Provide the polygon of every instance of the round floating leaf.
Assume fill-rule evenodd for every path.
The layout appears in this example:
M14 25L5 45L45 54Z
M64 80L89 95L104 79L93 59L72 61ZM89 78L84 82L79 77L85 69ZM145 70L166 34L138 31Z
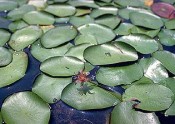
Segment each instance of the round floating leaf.
M12 1L2 0L0 2L0 11L3 11L12 10L16 8L17 8L18 5L16 1Z
M147 6L145 4L146 0L114 0L114 2L122 6L130 6L139 7L143 7L147 8Z
M48 5L46 4L47 0L29 0L28 3L30 5L32 5L36 7L38 11L39 10L44 10L44 8Z
M61 96L61 100L65 102L67 104L79 110L85 110L96 109L100 109L110 107L115 105L120 102L119 101L116 97L109 92L108 92L103 89L93 85L94 84L88 83L86 81L86 84L92 89L85 95L81 95L77 89L81 87L80 86L79 84L76 85L72 83L67 86L66 87L63 91Z
M91 13L91 11L88 7L88 9L84 8L76 8L76 12L75 16L80 16L85 15Z
M8 27L10 31L14 32L18 30L26 27L29 26L27 23L21 20L17 21L15 21L11 23L10 23Z
M158 51L154 53L153 52L153 57L161 62L164 67L172 73L175 74L175 65L174 67L175 59L175 54L172 53L168 51Z
M79 44L81 45L77 45L70 48L69 49L65 54L65 56L71 56L76 57L81 60L84 61L85 61L84 58L83 53L84 55L84 50L88 47L92 45L93 44Z
M38 41L33 44L32 45L31 49L31 53L35 58L41 62L42 62L49 58L56 56L62 56L67 52L69 48L73 46L73 45L69 43L62 46L56 47L57 48L47 49L43 47L42 46L40 43L40 41Z
M74 40L75 45L84 44L84 43L88 43L96 45L97 44L97 40L96 40L95 36L87 34L88 35L78 35Z
M26 54L23 52L14 52L13 54L13 58L12 62L8 65L4 67L1 67L0 70L1 75L0 76L0 87L3 87L11 84L22 78L24 76L27 69L28 62L28 58Z
M166 116L174 116L175 114L175 100L172 105L166 110L165 115Z
M157 41L145 35L132 34L132 35L127 36L123 36L117 39L116 40L116 41L120 41L128 44L135 48L138 52L145 54L153 53L154 52L158 50L158 45Z
M81 34L86 35L88 34L93 35L96 37L98 44L100 44L113 40L115 37L115 33L109 28L96 24L85 24L87 25L80 26L78 29Z
M169 29L175 29L175 19L172 19L165 22L165 24L166 28Z
M3 29L0 29L0 46L6 45L5 44L10 38L11 34L7 31Z
M90 15L91 17L96 18L103 15L115 15L116 17L118 10L118 9L114 7L99 7L101 8L93 9L93 10Z
M34 6L30 5L24 5L20 7L9 12L7 16L9 19L13 21L22 19L25 14L31 11L35 11L36 9Z
M162 44L167 46L171 46L175 45L175 31L173 30L166 29L162 29L159 33L158 36L161 43Z
M123 96L123 101L137 100L141 102L134 107L144 110L151 111L159 111L164 110L168 108L169 108L173 101L174 95L172 91L168 88L164 86L156 84L137 84L132 86L127 89L126 90Z
M130 84L135 81L140 79L143 75L143 69L137 64L133 64L133 65L118 67L101 67L97 72L96 76L96 80L100 83L105 84L103 85L114 86L124 84Z
M60 26L62 27L57 27L52 29L48 31L43 35L41 39L41 43L45 48L49 48L56 47L71 40L75 38L77 34L77 30L74 27L70 26Z
M19 51L23 49L34 42L42 35L42 31L39 27L35 26L28 26L28 27L18 30L13 34L10 40L9 44L14 50Z
M133 108L134 102L124 102L120 103L113 109L111 117L111 121L110 124L160 124L159 120L158 119L158 118L155 113L144 113L139 111L135 111Z
M134 49L128 45L123 43L117 43L117 42L113 44L107 44L97 45L91 46L86 49L84 53L84 58L89 62L94 65L104 65L118 63L123 62L134 61L138 59L138 56L135 50L136 49Z
M130 13L129 17L130 17L131 22L135 25L144 27L152 29L158 29L162 27L164 25L163 22L160 17L157 16L149 12L141 11L136 11L138 12L134 12Z
M5 66L9 64L12 60L12 56L13 57L11 52L7 49L3 47L0 47L0 66Z
M94 1L88 1L90 0L86 1L88 0L84 1L86 0L69 0L68 3L73 6L78 7L84 7L97 8L100 6L96 5Z
M15 94L14 94L7 98L4 102L2 106L1 113L2 111L3 120L4 118L5 123L12 124L25 124L23 123L32 124L48 124L49 122L50 116L50 112L49 105L44 102L43 100L33 93L31 92L20 92Z
M61 93L64 88L70 83L72 82L72 78L71 77L69 78L54 78L41 74L43 75L39 75L36 79L34 85L32 89L32 92L36 93L39 96L44 100L49 103L53 103L59 101L61 97Z
M23 20L27 22L27 23L33 25L31 24L44 25L50 25L54 23L55 21L54 17L51 15L47 13L38 11L32 11L27 13L23 16Z
M141 59L139 63L142 67L144 70L144 76L152 80L156 83L158 83L162 80L166 79L168 77L168 73L161 63L157 60L153 58L143 58L145 59Z
M53 57L46 60L41 64L40 69L42 71L45 73L46 73L52 76L71 76L77 74L78 74L78 72L84 69L84 62L83 62L77 58L73 57L59 56L55 57Z
M133 25L129 23L121 23L114 31L116 35L127 35L131 34L131 30L134 25Z
M50 5L46 7L44 11L45 11L59 17L64 17L74 15L76 11L76 8L72 6L68 5Z

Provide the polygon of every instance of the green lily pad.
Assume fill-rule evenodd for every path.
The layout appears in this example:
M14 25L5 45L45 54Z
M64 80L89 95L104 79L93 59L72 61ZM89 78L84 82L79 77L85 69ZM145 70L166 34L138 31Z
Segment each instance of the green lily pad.
M137 7L141 7L148 8L145 4L145 0L114 0L115 3L120 5L121 6L125 7L130 6Z
M97 44L97 40L96 40L95 36L87 34L88 35L78 35L74 40L75 45L84 44L84 43L88 43L96 45Z
M113 0L100 0L107 3L109 3Z
M153 53L154 52L158 50L158 45L157 41L145 35L132 34L132 35L127 36L123 36L117 39L116 40L116 41L120 41L128 44L135 48L138 52L145 54Z
M61 17L65 17L70 16L75 14L76 10L76 8L72 6L68 5L51 5L47 6L44 10L45 11L56 16Z
M53 25L48 25L44 26L38 26L42 29L43 33L45 33L51 29L55 28L55 26Z
M152 80L156 83L158 83L163 80L167 78L168 77L168 73L162 64L157 60L153 58L143 58L145 59L141 59L139 63L142 67L144 70L144 76Z
M20 7L11 11L7 14L8 19L12 20L13 21L22 19L25 14L31 11L35 11L37 9L32 5L24 5Z
M114 29L120 22L121 21L120 18L119 18L115 16L107 15L109 16L102 16L95 19L95 22L98 24L100 24L108 27L112 29Z
M90 92L93 94L87 93L86 95L82 95L78 92L77 88L80 88L80 85L78 84L76 85L72 83L67 86L66 87L63 91L61 96L61 100L65 102L67 104L79 110L85 110L96 109L100 109L110 107L115 105L119 103L120 101L113 95L109 92L108 92L103 89L93 85L94 84L88 83L86 82L88 86L89 86L94 89L90 90Z
M174 116L175 114L175 100L172 105L166 110L165 115L166 116Z
M59 26L61 27L57 27L50 30L45 33L41 38L41 44L46 48L51 48L56 47L69 41L75 38L77 34L77 32L76 28L75 28L71 26Z
M16 31L11 37L11 38L8 44L14 49L14 50L19 51L23 49L29 45L33 43L42 35L42 31L39 27L35 26L30 26L26 27Z
M2 106L1 113L2 111L3 120L4 118L5 123L12 124L25 124L23 123L32 124L48 124L49 122L50 116L50 112L49 105L45 103L42 99L33 93L31 92L20 92L15 94L14 94L8 97L4 102Z
M3 87L11 84L22 78L24 76L27 69L28 62L28 58L26 54L23 52L14 52L13 54L13 58L12 62L8 65L4 67L1 67L0 70L1 75L0 76L0 87ZM7 78L4 78L5 77Z
M126 85L126 84L130 84L135 81L140 79L143 75L143 69L138 64L134 64L132 65L125 66L119 67L101 67L97 72L96 76L96 80L100 83L104 84L105 85L111 86L115 86L123 84Z
M121 103L120 103L113 109L111 117L111 121L110 124L160 124L159 120L155 113L144 113L139 111L135 111L132 106L134 105L134 102L123 102Z
M91 11L88 7L88 9L80 8L76 8L76 11L75 16L81 16L91 13Z
M161 44L168 46L172 46L175 45L175 31L173 30L166 29L162 29L159 33L158 36Z
M141 11L136 11L138 12L133 12L129 14L130 19L133 24L137 26L141 26L146 28L155 29L160 29L164 24L160 17L157 16L149 12Z
M83 54L84 54L84 50L88 47L92 45L93 44L79 44L81 45L77 45L70 48L69 49L65 54L65 56L72 56L77 58L80 59L80 60L85 62Z
M6 42L10 39L11 34L7 31L3 29L0 29L0 46L4 46Z
M87 72L92 71L90 70L94 69L94 66L91 64L87 62L85 62L85 64L84 71Z
M133 48L126 44L122 43L117 43L117 42L113 44L106 43L108 44L106 44L96 45L88 47L85 51L84 54L84 58L93 65L104 65L118 63L123 62L134 61L138 59L138 56L134 48Z
M81 26L85 24L94 23L94 19L89 16L90 15L84 15L86 16L82 16L78 17L74 16L71 17L69 22L73 25L77 27Z
M17 2L13 1L1 0L0 3L0 11L3 11L8 10L6 11L11 10L12 10L16 8L17 8L18 4Z
M8 1L13 1L17 2L19 6L21 6L25 4L27 4L28 0L10 0Z
M39 9L39 11L42 10L40 11L44 10L44 9L47 5L46 1L47 2L46 0L29 0L28 3L30 5L32 5L36 7L38 11Z
M11 52L7 49L3 47L0 47L0 67L3 66L5 66L9 64L10 63L11 63L13 57Z
M27 13L23 16L23 20L27 22L27 23L33 25L31 24L44 25L50 25L54 23L55 21L54 16L51 15L47 13L43 12L36 11L32 11Z
M118 9L114 7L99 7L101 8L93 9L93 10L90 15L91 17L96 18L103 15L112 15L116 16L118 12Z
M69 4L76 7L86 7L93 8L97 8L100 6L96 5L97 4L93 1L89 1L85 0L87 1L83 0L69 0L68 3Z
M49 58L57 56L62 56L67 52L69 48L73 46L73 45L69 43L62 46L56 47L57 48L47 49L43 47L42 46L40 42L41 41L38 41L33 44L32 45L31 49L31 53L35 58L41 62L42 62Z
M131 34L131 30L134 25L133 25L130 23L121 23L114 31L116 35L127 35Z
M135 107L143 110L150 111L159 111L164 110L168 108L169 108L173 101L174 95L172 91L168 88L164 86L157 84L153 83L155 84L137 84L132 86L127 89L126 90L123 96L123 101L127 101L134 100L136 99L140 101Z
M34 85L32 89L32 92L36 93L39 96L44 100L49 103L54 103L60 100L61 98L61 93L64 88L70 83L72 82L72 78L71 77L69 78L56 78L50 77L46 75L42 74L43 75L39 75L36 79L34 83Z
M143 34L148 36L152 38L153 38L159 33L160 29L152 30L147 30L144 28L136 26L135 26L131 28L131 33L134 34Z
M175 19L172 19L165 22L165 27L168 29L175 29Z
M27 23L22 20L18 20L20 21L15 21L11 23L10 23L8 27L10 31L14 32L18 30L26 27L29 26Z
M68 23L70 19L69 17L60 17L62 18L59 17L57 18L55 18L55 22L58 23Z
M78 72L84 69L84 62L83 62L77 58L75 57L58 56L57 57L53 57L46 60L41 64L40 69L43 72L52 76L71 76L77 74L78 74Z
M0 124L3 124L3 119L2 118L1 111L0 113Z
M88 35L86 34L94 35L96 37L98 44L100 44L108 42L114 39L115 37L115 33L111 29L101 25L97 24L85 24L87 25L83 25L79 27L78 28L78 29L81 34Z
M174 65L175 61L175 54L172 53L168 51L158 51L154 53L153 52L153 57L161 62L164 67L172 73L175 74L175 69Z

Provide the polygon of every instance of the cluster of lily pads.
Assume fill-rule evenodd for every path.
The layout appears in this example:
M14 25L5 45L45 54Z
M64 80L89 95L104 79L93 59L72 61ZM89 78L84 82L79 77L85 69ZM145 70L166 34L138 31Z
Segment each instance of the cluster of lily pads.
M161 111L167 116L171 115L175 115L175 104L174 100L175 94L175 80L174 76L175 72L175 54L171 52L164 50L164 46L175 46L175 19L168 19L159 17L151 11L150 6L157 3L152 0L58 0L0 0L0 11L4 11L8 14L3 18L11 21L7 29L0 29L0 80L0 87L4 87L14 83L24 77L28 66L28 56L23 50L28 47L31 53L37 60L41 62L40 69L42 73L35 79L32 91L25 91L16 93L6 98L2 106L1 111L2 117L5 123L10 124L48 124L50 117L50 109L49 105L61 100L75 109L82 110L101 109L115 106L112 112L110 124L159 124L160 122L154 112ZM125 91L123 95L103 88L102 85L110 87L121 86ZM93 70L97 65L99 67L94 78L89 75L89 71ZM160 0L173 7L175 0ZM2 120L0 116L0 124Z

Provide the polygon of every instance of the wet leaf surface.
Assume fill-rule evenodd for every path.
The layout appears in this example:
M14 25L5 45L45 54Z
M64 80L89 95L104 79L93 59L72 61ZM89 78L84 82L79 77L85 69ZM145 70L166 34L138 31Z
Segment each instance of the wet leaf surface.
M12 61L13 57L11 52L7 49L3 47L0 47L0 68L2 66L6 66L7 65Z

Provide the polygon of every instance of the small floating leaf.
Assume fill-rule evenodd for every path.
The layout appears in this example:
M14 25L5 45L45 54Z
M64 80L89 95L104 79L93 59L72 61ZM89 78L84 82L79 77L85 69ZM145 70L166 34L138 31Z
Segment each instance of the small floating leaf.
M137 64L133 64L133 65L118 67L101 67L97 72L96 76L96 80L100 83L105 84L103 85L114 86L124 84L130 84L135 81L140 79L143 75L143 71L141 67Z
M31 124L48 124L49 122L50 116L50 112L49 105L45 103L42 99L33 93L31 92L20 92L15 94L14 94L8 97L4 102L1 109L3 118L5 122L5 123L12 124L22 124L26 123Z
M11 34L7 31L3 29L0 29L0 46L4 46L6 42L10 39Z
M122 23L113 31L117 34L115 35L129 35L131 32L131 30L134 25L133 25L129 23Z
M166 79L168 77L168 73L161 63L157 60L153 58L143 58L145 59L141 59L139 63L142 67L144 70L144 76L152 80L156 83L158 83L162 80Z
M137 100L141 102L134 107L144 110L151 111L159 111L164 110L168 108L169 108L173 101L174 95L172 91L168 88L164 86L160 85L153 83L155 84L137 84L132 86L127 89L126 90L123 96L123 101Z
M91 13L91 10L89 9L80 8L76 8L76 12L75 16L80 16L85 15Z
M113 40L115 37L115 33L109 28L102 26L98 24L88 24L78 27L79 32L82 34L87 35L87 34L94 35L96 37L98 44L100 44Z
M15 21L11 23L10 23L8 27L10 31L14 32L18 30L26 27L29 26L27 23L21 20L17 21Z
M32 11L27 13L23 16L23 20L27 22L27 23L33 25L31 24L44 25L52 25L55 21L54 17L51 15L47 13L43 12L36 11Z
M9 43L9 44L14 50L19 51L23 49L34 42L42 35L42 31L39 27L35 26L28 26L28 27L18 30L12 35L10 40Z
M175 29L175 19L172 19L165 22L165 24L166 28L169 29Z
M76 74L80 71L84 69L84 62L83 62L77 58L73 57L59 56L55 57L53 57L46 60L41 64L40 69L42 71L45 73L46 73L52 76L71 76Z
M94 84L88 83L86 82L88 86L89 86L93 89L89 92L91 92L91 94L82 95L78 92L77 88L81 87L80 86L79 84L76 85L72 83L67 86L63 91L61 96L61 100L65 102L67 104L79 110L85 110L96 109L100 109L110 107L115 105L120 102L119 101L116 97L109 92L108 92L103 89L93 85Z
M96 40L95 36L87 34L88 35L81 35L77 36L74 40L75 45L84 44L84 43L88 43L96 45L97 44L97 40Z
M39 75L36 79L34 85L32 89L32 92L36 93L39 96L44 100L49 103L53 103L60 100L61 96L61 93L64 88L70 83L72 82L72 78L71 77L69 78L55 78L47 76L43 74L41 75Z
M6 11L4 10L8 11L6 10L12 10L16 8L17 8L18 5L16 1L12 1L2 0L0 2L0 11Z
M165 115L166 116L174 116L175 114L175 100L172 105L166 110Z
M56 47L71 40L75 38L77 34L77 30L74 27L70 26L59 26L61 27L57 27L50 30L43 35L41 39L41 43L45 48L49 48Z
M154 52L158 50L158 45L157 41L145 35L132 34L132 35L127 36L123 36L117 39L116 40L116 41L120 41L128 44L135 48L138 52L145 54L153 53Z
M12 57L13 57L11 52L7 49L3 47L0 47L0 68L2 66L6 66L7 65L12 61Z
M0 70L1 75L0 76L0 87L3 87L9 85L22 78L25 74L27 67L28 63L28 59L27 55L23 52L14 52L13 55L13 61L8 65L4 67L1 67ZM4 78L5 77L7 78Z
M133 108L134 102L124 102L120 103L113 109L111 117L111 121L110 124L160 124L159 120L158 119L158 118L155 113L144 113L139 111L135 111Z
M59 17L65 17L70 16L75 14L76 10L76 8L72 6L68 5L50 5L46 7L44 11L45 11Z
M117 42L113 44L107 44L97 45L91 46L86 49L84 53L84 58L89 62L94 65L102 65L118 63L123 62L134 61L138 59L138 56L135 50L136 49L134 49L128 45L123 43L117 43Z
M147 0L114 0L114 2L122 6L129 6L138 7L142 7L147 8L147 5L145 5L145 1Z
M175 65L174 67L175 59L175 54L172 53L167 51L158 51L154 53L153 52L153 57L161 62L164 67L172 73L175 74Z
M88 0L69 0L68 3L73 6L78 7L87 7L94 8L98 8L99 6L95 4L95 2L91 0L90 1Z

